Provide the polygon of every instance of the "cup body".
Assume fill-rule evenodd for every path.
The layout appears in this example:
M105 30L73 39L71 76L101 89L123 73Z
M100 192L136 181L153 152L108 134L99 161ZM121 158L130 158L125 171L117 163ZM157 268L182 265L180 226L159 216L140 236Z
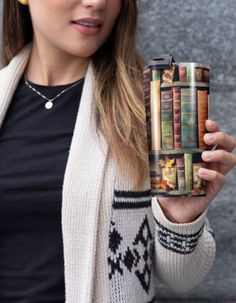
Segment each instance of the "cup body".
M199 178L197 172L200 167L206 167L206 163L201 158L202 151L211 148L204 143L203 137L206 132L205 122L208 117L210 89L210 69L209 65L191 62L173 62L168 68L162 69L154 65L144 67L144 81L146 122L150 172L151 190L153 196L206 196L206 181Z

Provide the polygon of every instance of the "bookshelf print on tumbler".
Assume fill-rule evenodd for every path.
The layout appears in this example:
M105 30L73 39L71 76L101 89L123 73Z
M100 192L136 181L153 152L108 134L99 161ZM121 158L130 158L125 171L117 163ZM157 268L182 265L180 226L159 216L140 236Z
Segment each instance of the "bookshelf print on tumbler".
M202 196L206 195L206 181L198 177L197 172L200 167L206 167L206 163L200 158L203 151L210 148L204 142L203 137L206 132L205 126L205 122L208 117L210 86L210 66L197 63L188 62L184 63L175 63L174 60L168 65L161 65L159 59L152 60L144 70L144 83L146 119L150 172L152 195L167 196Z

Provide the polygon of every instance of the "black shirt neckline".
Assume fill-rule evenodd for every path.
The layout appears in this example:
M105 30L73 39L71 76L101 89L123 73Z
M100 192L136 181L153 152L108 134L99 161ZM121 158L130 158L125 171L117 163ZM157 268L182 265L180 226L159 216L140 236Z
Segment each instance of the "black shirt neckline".
M26 79L28 82L32 87L45 90L46 89L64 89L71 86L76 83L78 82L78 85L82 84L84 81L85 77L81 78L80 79L70 83L57 85L43 85L36 83L32 82L28 79L26 77ZM24 82L25 77L24 73L21 78L21 80L26 86L25 80Z

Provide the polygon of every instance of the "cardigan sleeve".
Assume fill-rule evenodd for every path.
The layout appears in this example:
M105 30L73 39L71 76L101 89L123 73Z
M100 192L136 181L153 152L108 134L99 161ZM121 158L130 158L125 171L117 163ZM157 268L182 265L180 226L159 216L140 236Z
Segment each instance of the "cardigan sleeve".
M194 287L202 281L212 267L215 257L216 249L216 245L213 232L210 226L207 216L208 207L195 221L188 223L174 223L168 220L165 215L155 196L152 199L152 208L154 216L155 232L154 265L155 276L173 290L177 292L184 292Z

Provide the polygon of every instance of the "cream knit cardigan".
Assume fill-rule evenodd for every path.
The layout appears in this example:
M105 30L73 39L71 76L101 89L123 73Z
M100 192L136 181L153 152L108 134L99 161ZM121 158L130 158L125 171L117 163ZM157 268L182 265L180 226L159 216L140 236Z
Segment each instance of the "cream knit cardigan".
M160 280L176 291L183 291L191 288L198 284L206 275L212 266L215 256L215 243L214 236L206 216L207 210L193 222L185 224L176 224L171 222L166 218L155 197L150 196L150 180L137 192L130 190L130 171L128 167L122 176L118 174L114 160L108 154L108 147L104 138L96 135L96 131L93 107L93 76L92 63L90 63L87 72L68 157L63 184L62 219L63 245L64 249L65 297L66 303L106 303L110 302L133 303L140 303L155 302L155 286ZM0 127L6 112L28 61L32 45L28 43L12 60L9 65L0 70Z

